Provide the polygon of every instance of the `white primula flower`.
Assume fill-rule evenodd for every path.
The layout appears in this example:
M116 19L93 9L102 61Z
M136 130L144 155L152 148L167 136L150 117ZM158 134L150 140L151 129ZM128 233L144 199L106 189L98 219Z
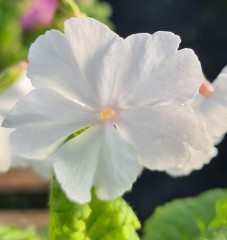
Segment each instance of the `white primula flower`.
M197 151L191 148L190 150L191 156L191 160L187 162L184 162L175 168L167 171L170 175L175 176L181 176L190 174L193 170L197 170L202 168L205 164L209 163L212 158L216 156L218 152L215 146L217 144L222 140L227 130L227 67L225 67L214 82L211 84L208 80L204 80L204 81L200 88L200 94L196 97L192 103L195 113L197 114L200 121L200 125L206 130L206 138L209 139L210 144L208 144L208 151L205 149L201 149Z
M18 102L3 123L5 127L16 128L11 137L11 142L16 152L26 157L43 159L50 155L54 163L55 173L65 192L72 199L82 203L90 200L90 189L94 185L98 197L102 199L112 199L123 194L127 190L129 190L143 167L159 170L164 170L175 167L180 163L183 157L186 162L189 158L188 145L195 149L202 147L199 137L200 132L198 126L197 119L188 101L197 94L202 79L201 66L194 52L189 49L178 50L180 38L172 33L168 32L157 32L152 35L144 33L132 35L123 39L99 22L90 18L72 18L65 22L65 33L53 30L40 37L31 47L29 55L28 76L37 89ZM90 125L86 131L71 140L66 141L71 134Z
M10 133L14 130L0 127L0 141L1 145L0 152L0 172L5 172L11 167L25 167L30 166L34 168L37 172L46 178L49 178L51 173L51 164L46 163L42 161L34 161L18 156L13 150L10 145L9 140ZM26 71L6 90L0 94L0 123L1 123L10 110L20 98L28 94L28 93L35 88L31 84L30 80L26 76Z
M4 92L0 93L0 122L2 123L4 118L7 114L9 110L13 107L18 100L20 98L24 96L30 92L32 85L24 81L25 75L24 73L15 83L6 90ZM9 142L9 138L10 134L13 130L0 127L0 141L1 145L0 154L0 172L4 172L8 170L12 162L11 163L12 157L11 148Z

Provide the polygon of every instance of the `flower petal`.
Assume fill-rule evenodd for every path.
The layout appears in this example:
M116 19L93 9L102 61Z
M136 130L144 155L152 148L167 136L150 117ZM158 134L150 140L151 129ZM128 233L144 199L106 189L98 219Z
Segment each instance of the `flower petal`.
M5 172L9 169L11 161L11 156L9 140L9 135L11 131L10 129L7 129L0 127L0 143L1 147L0 154L0 172ZM0 124L2 120L3 119L0 119Z
M223 97L227 96L226 95L227 93L227 66L223 68L221 72L215 80L214 79L213 85L215 92L213 94L214 96L216 92L217 94L215 95L220 95L220 99L221 97L224 101L225 100L225 105L227 101L227 99Z
M189 158L192 160L188 161L185 161L181 164L180 164L176 167L172 169L168 169L167 172L170 175L174 177L185 176L189 175L193 170L197 170L201 169L204 165L209 163L211 159L217 155L217 150L215 147L211 147L209 154L207 151L201 150L196 150L192 148L190 148L190 153L191 157Z
M215 80L213 84L215 91L208 97L203 99L197 107L196 110L201 118L206 122L208 135L209 133L211 137L212 137L216 145L227 131L227 76L226 71L227 71L225 67Z
M101 147L100 158L100 162L99 166L96 171L95 180L95 184L97 196L101 199L106 200L112 199L120 196L126 191L130 190L133 184L142 170L142 166L138 163L137 156L135 150L132 145L125 141L121 136L120 131L113 126L108 124L104 128L103 142Z
M93 185L93 181L97 165L99 164L99 156L101 141L101 135L98 134L100 129L93 126L78 136L67 142L63 145L58 150L51 158L54 163L54 169L58 180L69 198L75 201L82 203L90 201L91 197L90 190Z
M5 119L2 126L6 127L17 128L17 130L11 134L11 142L16 153L28 158L41 159L52 153L70 134L95 122L95 116L92 111L90 111L74 102L49 89L36 89L19 101Z
M91 18L71 18L65 22L65 34L71 48L74 54L76 60L81 69L81 71L87 80L89 81L90 87L96 95L96 100L101 107L106 107L112 95L112 89L116 78L117 70L119 66L122 56L124 48L123 39L121 38L107 27L107 26Z
M10 166L12 157L11 149L9 141L9 137L11 132L12 132L12 129L6 129L2 127L1 127L3 120L3 119L19 98L23 97L25 95L33 89L29 79L27 78L25 74L22 74L13 84L13 85L9 87L9 88L2 93L0 95L0 147L1 145L0 152L0 172L2 171L4 172L8 170Z
M183 160L188 161L190 157L189 152L188 145L196 148L205 147L200 145L207 143L201 143L199 133L197 119L191 108L187 105L157 105L152 107L132 109L123 111L119 114L117 126L124 132L124 137L134 145L140 157L139 162L146 167L155 170L164 170L175 167Z
M198 113L201 117L206 122L207 128L207 132L213 140L216 145L220 142L219 139L222 140L224 134L226 133L227 129L227 106L225 106L221 103L219 101L219 97L213 96L208 97L210 98L205 99L197 110Z
M30 167L37 173L44 178L48 180L51 180L53 172L53 164L49 159L41 160L37 160L24 158L19 156L12 151L12 156L11 167L14 168L23 168Z
M25 74L24 74L21 76L11 86L2 93L0 95L0 116L5 117L10 110L15 104L18 100L20 98L24 96L34 89L32 85L31 84L30 79L27 78Z
M31 79L33 85L38 88L49 88L54 90L67 97L77 101L81 102L85 105L92 106L96 99L96 98L86 79L81 72L80 67L74 58L73 53L64 36L61 32L55 30L51 30L40 37L33 43L30 49L28 57L29 61L27 73L28 77Z
M227 66L225 66L222 70L220 74L227 74Z
M64 144L53 156L55 173L58 179L69 198L81 203L88 202L91 196L90 193L91 187L95 185L97 196L102 199L108 200L116 197L122 195L123 192L130 189L132 184L135 180L141 170L141 166L137 162L132 147L127 144L118 134L117 130L111 125L107 125L103 127L93 126L77 137Z
M132 35L125 39L125 52L118 75L114 96L121 105L131 106L132 105L149 105L169 101L176 101L182 103L193 97L198 91L202 81L202 75L200 63L193 51L189 49L177 50L180 42L180 38L172 33L168 32L157 32L152 35L144 33Z

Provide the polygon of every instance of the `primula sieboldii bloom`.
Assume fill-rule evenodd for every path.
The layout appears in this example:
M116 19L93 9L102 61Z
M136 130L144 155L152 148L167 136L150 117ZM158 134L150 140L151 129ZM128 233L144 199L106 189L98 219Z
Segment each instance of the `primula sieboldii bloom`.
M193 108L199 119L201 126L205 129L204 134L205 132L204 138L208 139L207 144L208 142L207 149L203 149L197 150L190 148L191 160L187 162L184 162L175 168L167 171L170 175L175 176L179 176L186 175L190 174L193 170L202 169L203 165L209 163L211 159L217 155L217 150L215 146L217 144L222 140L227 130L227 67L225 67L214 82L211 84L208 80L204 80L204 81L200 88L200 92L192 102Z
M26 167L30 166L45 178L50 178L51 174L51 165L49 162L29 160L19 156L15 153L10 145L9 140L10 133L14 130L0 127L0 146L1 144L0 153L0 172L5 172L11 167ZM35 88L31 84L30 80L26 77L26 73L24 72L7 90L0 94L0 122L1 124L4 118L19 99L26 95Z
M22 96L24 96L31 90L32 86L32 85L28 83L28 86L24 80L25 76L26 75L23 75L11 86L5 91L4 92L0 94L0 120L1 124L8 112ZM11 129L7 129L2 127L0 127L0 141L1 145L0 154L0 171L3 172L8 170L11 164L11 158L12 158L10 145L9 142L9 136L12 131Z
M201 66L194 52L189 49L178 50L180 38L172 33L168 32L157 32L152 35L144 33L132 35L123 39L99 22L90 18L71 18L65 22L65 33L54 30L48 32L37 40L31 47L29 54L28 75L36 89L17 103L8 116L4 121L3 126L16 129L11 135L11 142L15 151L23 156L30 158L44 159L49 156L53 161L54 169L57 177L68 197L82 203L90 200L90 189L94 185L98 198L103 199L112 199L123 194L126 190L130 189L143 167L156 170L164 170L176 167L182 160L189 161L188 146L197 149L203 147L199 137L201 133L197 119L188 101L197 94L202 79ZM70 137L74 132L89 126L88 129L76 137Z

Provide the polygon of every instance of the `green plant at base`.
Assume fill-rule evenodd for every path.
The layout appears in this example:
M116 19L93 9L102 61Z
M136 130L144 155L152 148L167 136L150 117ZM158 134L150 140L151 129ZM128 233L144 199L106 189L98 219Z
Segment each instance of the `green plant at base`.
M87 204L81 205L69 200L65 195L55 178L53 178L51 190L50 203L50 219L49 234L51 240L116 240L139 240L136 230L140 227L140 223L132 210L122 198L119 198L112 201L100 201L95 195L94 188L92 191L92 200Z
M145 225L145 234L143 240L227 240L227 190L219 189L210 190L203 193L196 197L192 197L183 199L175 200L162 206L157 207L154 213L147 221Z

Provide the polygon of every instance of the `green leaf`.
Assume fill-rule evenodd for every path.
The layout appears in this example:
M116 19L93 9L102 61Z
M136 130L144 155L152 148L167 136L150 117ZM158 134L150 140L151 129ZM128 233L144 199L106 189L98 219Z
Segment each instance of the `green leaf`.
M209 227L214 228L225 226L227 226L227 199L222 199L218 201L217 200L216 207L216 217L210 222Z
M194 198L192 197L179 200L175 200L162 206L157 207L154 213L147 221L145 225L145 234L142 240L190 240L194 239L203 240L222 240L226 233L227 221L226 222L227 204L227 190L216 189L208 191Z
M204 236L202 236L196 239L197 240L226 240L227 238L227 228L223 229L219 229L213 230L215 229L209 230L208 230L207 234Z
M50 201L50 211L51 215L50 222L50 227L49 231L51 240L116 240L140 240L135 230L140 227L140 223L132 210L123 199L119 198L112 201L102 201L96 198L94 191L92 191L92 199L90 203L81 205L69 200L61 189L56 179L54 177L52 184L52 189Z

